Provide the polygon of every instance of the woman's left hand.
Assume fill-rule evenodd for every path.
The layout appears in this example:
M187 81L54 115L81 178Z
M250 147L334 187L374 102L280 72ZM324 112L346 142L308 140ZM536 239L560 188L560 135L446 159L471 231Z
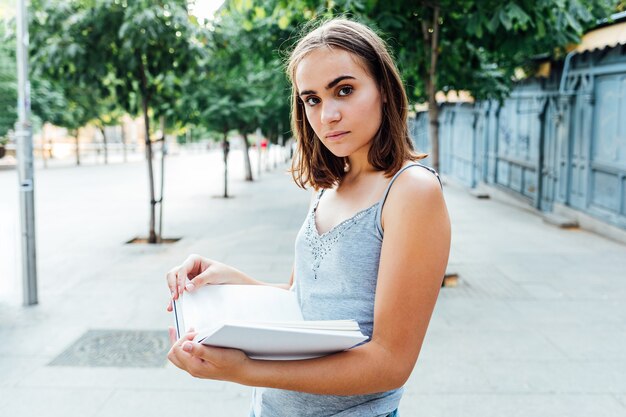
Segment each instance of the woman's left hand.
M243 373L246 366L250 360L246 354L241 350L206 346L192 341L197 334L197 332L192 331L186 334L176 341L174 328L170 328L170 339L173 344L168 354L168 359L179 368L187 372L194 377L199 378L222 380L226 380L236 382Z

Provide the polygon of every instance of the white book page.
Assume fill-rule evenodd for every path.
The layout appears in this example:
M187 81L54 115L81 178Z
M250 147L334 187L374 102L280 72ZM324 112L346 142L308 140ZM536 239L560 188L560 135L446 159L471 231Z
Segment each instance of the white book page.
M294 292L274 287L259 285L207 285L190 292L184 292L181 302L185 329L193 328L197 331L212 329L228 321L252 321L257 323L287 321L299 321L303 318Z
M359 332L360 328L357 321L353 320L324 320L320 321L282 321L278 322L236 321L229 321L229 324L244 325L242 324L251 325L261 325L267 327L269 327L303 329L323 330L346 331L355 331Z
M282 360L289 359L302 359L322 356L348 349L366 340L366 336L357 331L344 331L284 328L258 325L246 325L240 326L235 323L228 323L203 337L200 333L195 341L211 346L236 348L246 353L249 357L257 359Z

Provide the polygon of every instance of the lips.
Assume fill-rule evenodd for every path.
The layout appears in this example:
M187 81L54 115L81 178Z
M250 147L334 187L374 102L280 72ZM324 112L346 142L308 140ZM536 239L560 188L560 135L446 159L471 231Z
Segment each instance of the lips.
M330 132L325 135L325 138L332 141L337 140L351 132L348 131L332 131L334 132Z

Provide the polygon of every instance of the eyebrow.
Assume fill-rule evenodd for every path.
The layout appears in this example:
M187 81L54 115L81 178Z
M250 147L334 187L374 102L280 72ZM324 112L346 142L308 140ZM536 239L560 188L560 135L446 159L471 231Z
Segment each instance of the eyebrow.
M348 75L344 75L336 78L330 82L329 82L325 88L326 90L330 89L334 87L340 82L346 79L356 79L355 77ZM299 96L311 94L315 94L317 93L313 90L306 90L299 93Z

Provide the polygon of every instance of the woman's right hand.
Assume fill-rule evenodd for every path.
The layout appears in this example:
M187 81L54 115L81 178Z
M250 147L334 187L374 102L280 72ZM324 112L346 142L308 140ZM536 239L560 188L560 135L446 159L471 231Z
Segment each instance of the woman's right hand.
M184 290L191 291L201 286L209 284L254 284L253 280L240 271L223 263L218 262L196 255L191 255L181 264L171 269L166 276L167 282L172 296L172 300L176 300L182 294ZM172 304L170 300L167 310L172 312Z

